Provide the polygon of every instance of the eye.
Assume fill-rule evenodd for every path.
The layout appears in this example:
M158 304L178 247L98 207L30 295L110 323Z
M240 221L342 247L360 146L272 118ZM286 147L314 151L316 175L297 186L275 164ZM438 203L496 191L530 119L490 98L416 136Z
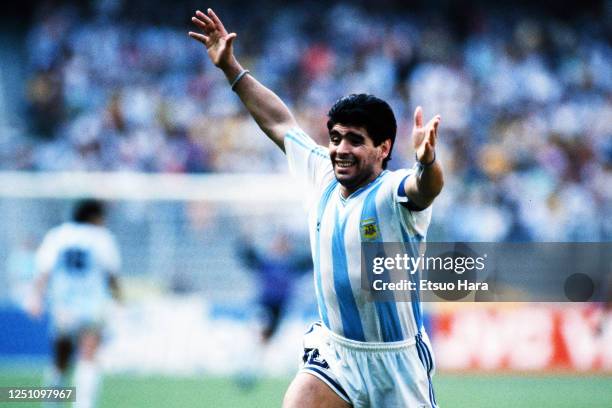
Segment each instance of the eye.
M350 143L354 146L359 146L363 144L364 142L365 141L361 138L353 137L354 138L350 138Z
M332 136L331 138L330 136L330 142L335 145L338 145L340 141L340 138L336 136Z

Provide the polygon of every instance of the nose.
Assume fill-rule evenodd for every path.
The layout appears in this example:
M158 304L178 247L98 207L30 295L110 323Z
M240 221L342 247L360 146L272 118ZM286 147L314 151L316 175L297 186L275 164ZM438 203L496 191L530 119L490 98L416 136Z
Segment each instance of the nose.
M350 147L351 149L350 143L344 138L342 138L336 149L337 154L349 154L351 150Z

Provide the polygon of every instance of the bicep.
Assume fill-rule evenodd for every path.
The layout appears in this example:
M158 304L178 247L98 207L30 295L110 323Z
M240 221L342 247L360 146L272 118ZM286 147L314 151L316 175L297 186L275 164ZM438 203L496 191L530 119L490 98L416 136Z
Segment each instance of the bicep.
M291 129L295 128L298 126L294 119L284 122L275 124L267 129L263 129L267 136L286 154L285 138Z

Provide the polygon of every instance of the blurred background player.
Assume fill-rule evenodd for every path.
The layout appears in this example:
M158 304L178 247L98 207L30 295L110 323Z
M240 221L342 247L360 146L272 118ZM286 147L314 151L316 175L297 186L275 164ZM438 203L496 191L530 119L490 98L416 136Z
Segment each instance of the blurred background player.
M261 339L264 346L268 344L278 329L291 298L296 280L302 275L312 269L312 260L309 253L303 253L297 250L293 244L293 239L286 232L276 232L268 249L258 249L254 243L244 237L240 241L239 252L243 261L248 268L256 274L259 282L259 289L258 302L264 313L264 323L261 333Z
M253 239L243 235L238 242L237 252L246 267L255 274L258 285L257 301L260 309L262 323L259 338L258 350L244 359L245 365L244 370L237 378L237 385L247 388L253 385L259 376L259 371L268 347L282 323L283 318L287 313L292 300L296 284L305 273L312 270L312 260L308 251L300 251L296 244L296 237L281 229L273 233L273 237L268 245L258 246Z
M76 352L76 362L73 382L77 392L76 406L82 408L94 407L100 385L100 376L96 355L101 338L109 297L119 298L119 288L117 274L120 268L120 254L114 237L105 226L105 210L102 202L86 198L75 206L72 220L49 230L36 254L36 292L30 309L31 315L40 317L46 303L51 317L53 345L53 365L45 379L48 386L66 386L68 371Z

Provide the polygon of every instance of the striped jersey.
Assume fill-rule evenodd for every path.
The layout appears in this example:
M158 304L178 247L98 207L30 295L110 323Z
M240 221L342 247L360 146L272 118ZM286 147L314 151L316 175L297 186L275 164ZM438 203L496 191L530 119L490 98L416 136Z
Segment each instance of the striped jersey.
M352 340L368 342L391 342L414 338L422 328L421 307L417 296L406 302L384 301L372 301L361 288L361 244L363 240L382 242L404 242L409 256L418 256L418 246L425 238L431 217L431 207L421 211L411 211L407 205L409 201L404 192L404 182L413 172L412 168L395 171L384 170L375 180L357 190L345 199L341 194L327 149L318 145L299 128L294 128L285 136L285 149L291 173L307 185L308 211L308 222L313 256L315 287L320 318L331 331Z
M78 310L81 315L97 314L110 297L110 289L108 285L109 274L116 274L120 268L120 254L114 237L106 228L86 223L79 223L67 222L52 229L47 233L36 255L36 265L37 273L49 273L49 281L48 300L52 312L63 309Z

